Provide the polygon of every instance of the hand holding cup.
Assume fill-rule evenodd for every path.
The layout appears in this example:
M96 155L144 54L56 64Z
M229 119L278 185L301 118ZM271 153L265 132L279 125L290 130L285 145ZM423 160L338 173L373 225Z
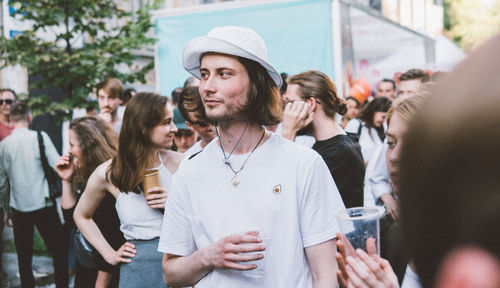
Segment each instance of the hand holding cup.
M168 192L164 189L160 187L156 186L148 190L145 194L145 198L148 206L152 208L160 209L164 209L165 208L166 200L167 196L168 198Z
M159 171L158 169L147 169L143 177L143 186L145 197L147 203L151 208L155 208L162 209L165 207L165 202L168 195L167 191L161 187L161 183Z
M249 231L242 234L232 234L225 237L213 244L204 248L203 253L205 260L212 268L227 269L231 269L243 271L255 269L257 268L257 264L249 264L247 262L259 260L264 258L264 254L261 252L266 250L263 240L259 235L259 231Z

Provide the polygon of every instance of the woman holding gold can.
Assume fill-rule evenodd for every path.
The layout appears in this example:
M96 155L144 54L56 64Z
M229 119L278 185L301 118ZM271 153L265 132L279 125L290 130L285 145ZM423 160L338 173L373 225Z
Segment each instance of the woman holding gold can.
M171 178L183 158L182 154L168 150L172 146L173 134L178 130L173 122L173 109L167 103L167 98L151 93L138 93L129 103L125 112L119 138L118 152L115 157L99 166L90 177L86 189L75 210L75 222L82 233L108 263L115 265L121 262L119 287L164 287L163 277L161 264L162 254L157 251L158 239L161 229L164 207ZM117 250L111 247L93 221L92 216L100 200L104 198L108 191L116 198L116 208L121 224L120 228L127 242ZM151 174L151 169L156 169L160 179L161 186L156 186L144 191L142 183L145 174Z

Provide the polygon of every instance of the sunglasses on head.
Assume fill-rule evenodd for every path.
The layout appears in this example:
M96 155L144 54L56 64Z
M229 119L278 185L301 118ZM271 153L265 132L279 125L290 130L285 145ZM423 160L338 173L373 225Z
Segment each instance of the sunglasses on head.
M3 105L4 103L8 105L10 105L15 101L11 99L7 99L5 100L0 100L0 105Z

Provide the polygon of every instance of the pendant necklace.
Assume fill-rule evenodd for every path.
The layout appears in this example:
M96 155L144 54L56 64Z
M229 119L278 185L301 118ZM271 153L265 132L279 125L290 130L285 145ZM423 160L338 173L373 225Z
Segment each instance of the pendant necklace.
M240 182L237 176L237 174L241 172L244 168L245 164L246 164L250 157L259 145L263 139L265 135L265 128L264 130L261 137L253 149L245 160L240 168L236 171L232 166L229 160L229 158L239 144L247 128L249 123L247 123L243 132L234 147L230 153L226 158L226 156L225 152L222 146L222 140L220 135L219 135L217 126L215 127L216 133L219 138L219 141L220 147L224 157L224 164L226 164L231 170L234 174L234 176L231 180L231 184L236 188L239 184Z

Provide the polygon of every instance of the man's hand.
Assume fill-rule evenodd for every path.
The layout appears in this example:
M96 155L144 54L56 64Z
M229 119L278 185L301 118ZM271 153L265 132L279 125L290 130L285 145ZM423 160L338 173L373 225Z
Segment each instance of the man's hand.
M112 121L112 117L111 113L106 110L105 111L101 111L101 114L100 112L99 117L105 121L106 122L110 123Z
M234 234L227 236L208 247L207 248L204 253L204 261L206 261L208 266L221 269L250 270L257 268L257 264L246 265L237 263L240 262L245 262L258 260L263 258L265 256L260 253L244 254L251 252L258 252L263 251L267 248L263 245L255 245L261 243L263 239L258 236L259 232L257 231L250 231L243 234Z
M11 214L6 213L4 216L3 220L5 225L8 227L12 227L13 226Z
M314 114L314 112L310 111L310 104L306 102L302 101L294 101L286 104L283 116L282 129L282 133L283 137L293 141L295 140L296 134L299 130L303 128L312 122Z

